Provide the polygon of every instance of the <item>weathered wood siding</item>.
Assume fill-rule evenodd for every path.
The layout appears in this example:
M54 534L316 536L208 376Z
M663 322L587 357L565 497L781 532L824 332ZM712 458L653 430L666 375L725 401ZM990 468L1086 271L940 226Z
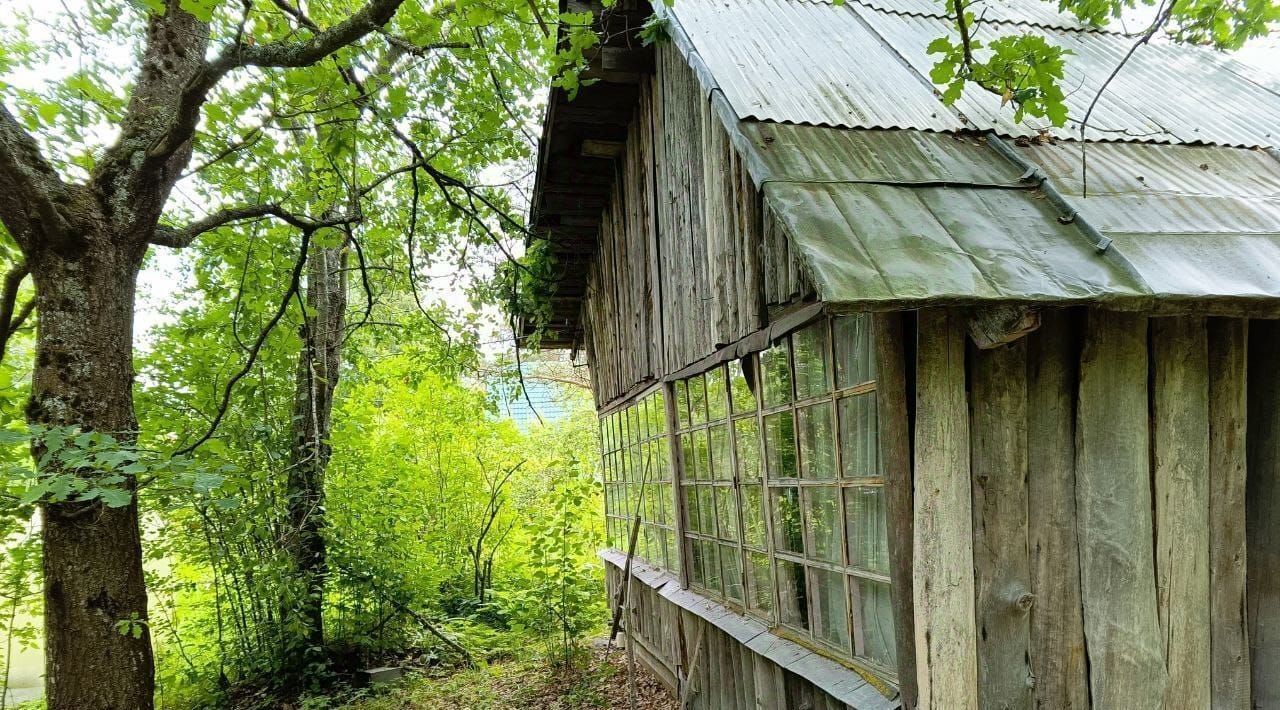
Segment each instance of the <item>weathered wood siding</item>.
M915 403L915 632L921 707L972 707L966 651L977 658L977 708L1280 708L1280 441L1280 321L1160 317L1078 308L1044 311L1039 329L1005 346L987 350L956 348L958 311L926 310L919 315ZM954 566L972 552L972 580L956 580ZM972 533L955 515L972 501ZM976 644L966 637L976 618ZM955 539L970 533L971 546ZM956 487L966 477L969 491Z
M641 82L639 104L617 165L617 177L601 222L598 247L592 259L583 306L583 337L598 404L606 404L649 382L676 371L766 326L770 310L813 297L814 292L773 215L763 214L760 196L697 79L674 47L665 44L657 50L657 75Z

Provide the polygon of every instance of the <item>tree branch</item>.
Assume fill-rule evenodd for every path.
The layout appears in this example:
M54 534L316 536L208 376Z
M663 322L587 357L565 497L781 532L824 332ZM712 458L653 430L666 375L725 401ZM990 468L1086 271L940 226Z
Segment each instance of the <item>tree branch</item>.
M26 319L34 307L34 300L29 301L15 312L15 307L20 286L29 272L26 262L22 261L12 266L0 284L0 362L3 361L8 341Z
M224 208L184 227L158 225L149 241L155 245L173 248L183 248L188 246L203 234L231 223L266 217L273 217L299 229L313 231L320 228L341 226L359 222L363 217L358 211L352 214L336 215L319 219L315 219L293 213L276 204L255 205Z
M37 142L21 125L4 103L0 101L0 217L20 247L29 251L41 235L59 236L67 232L66 220L57 209L57 202L65 196L67 188L53 167L43 156Z

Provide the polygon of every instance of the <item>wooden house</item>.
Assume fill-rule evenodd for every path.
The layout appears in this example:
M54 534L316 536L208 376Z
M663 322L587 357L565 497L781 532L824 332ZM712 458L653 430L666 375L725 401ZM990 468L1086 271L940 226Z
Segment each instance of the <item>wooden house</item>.
M1087 127L1016 124L1000 97L970 87L955 105L943 105L929 79L928 42L952 31L940 3L929 0L676 0L671 6L621 0L607 9L588 5L605 36L577 96L551 92L531 222L555 259L554 282L541 329L543 347L575 348L589 363L601 420L610 599L622 601L633 652L694 708L1094 708L1280 708L1280 281L1280 88L1222 54L1159 42L1139 50L1102 95ZM1080 117L1134 39L1081 24L1039 0L987 0L977 36L1029 31L1067 48L1070 115ZM636 33L653 11L654 46L642 47ZM636 518L634 560L626 559Z

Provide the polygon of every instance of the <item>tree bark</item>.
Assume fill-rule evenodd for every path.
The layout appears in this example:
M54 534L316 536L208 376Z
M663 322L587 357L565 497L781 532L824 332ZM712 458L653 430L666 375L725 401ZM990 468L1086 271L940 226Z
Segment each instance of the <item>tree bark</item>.
M45 613L46 697L50 710L145 710L153 707L153 659L149 635L136 498L126 506L111 509L99 503L49 503L42 506ZM28 413L30 423L54 426L74 426L110 434L123 442L135 441L137 426L132 403L132 330L136 278L146 246L129 247L107 235L95 234L80 240L82 250L38 250L31 258L39 314L35 364ZM117 622L135 622L123 630Z
M306 297L307 311L302 329L303 347L300 353L294 410L291 461L287 483L288 512L291 528L289 551L302 588L302 603L284 611L299 619L307 630L303 636L289 640L286 672L297 677L304 675L308 664L324 658L315 652L324 646L323 599L328 571L324 536L324 477L332 451L329 441L333 396L339 378L347 299L346 246L330 247L313 242L309 258Z

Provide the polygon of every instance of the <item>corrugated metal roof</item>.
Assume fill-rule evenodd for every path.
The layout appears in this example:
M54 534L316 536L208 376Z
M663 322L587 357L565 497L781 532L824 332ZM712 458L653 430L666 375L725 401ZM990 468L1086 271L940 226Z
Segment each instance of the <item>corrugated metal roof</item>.
M952 25L935 6L930 14L925 0L859 0L841 6L803 0L683 0L661 11L675 15L682 53L706 69L699 74L709 91L720 88L738 118L853 128L909 128L938 131L991 130L1008 137L1033 136L1044 130L1066 140L1080 137L1077 125L1060 128L1013 123L1013 111L994 95L972 85L954 107L944 106L927 76L936 59L925 52L935 37L954 35ZM1086 139L1255 146L1275 146L1280 94L1250 77L1250 69L1215 52L1197 47L1155 43L1139 50L1111 84L1094 110ZM1025 13L1024 27L1071 51L1065 79L1071 116L1081 118L1101 85L1132 45L1132 38L1104 32L1082 32L1083 25L1048 10L1041 0L991 0L993 11L1009 22ZM977 30L979 39L1006 33L1011 25L986 23Z
M699 75L708 90L720 87L739 118L848 127L919 128L942 131L961 130L964 126L954 114L944 107L908 66L888 55L880 40L848 8L789 0L680 0L669 9L655 2L659 13L674 13L692 48L682 41L676 42L687 57L692 49L705 65L711 76Z
M1206 297L1250 301L1280 298L1280 162L1261 150L1216 147L1110 143L1088 144L1088 197L1081 174L1081 143L1032 144L1016 149L1041 168L1080 216L1066 221L1035 183L1020 182L1021 169L977 136L954 136L912 131L849 130L743 121L731 128L766 201L797 246L823 301L872 305L1011 300L1030 302L1094 302L1141 307L1157 300L1184 300ZM1080 226L1087 222L1115 241L1104 254L1098 251Z
M1040 0L975 0L966 4L980 21L1004 24L1074 31L1103 32L1114 31L1107 28L1095 27L1080 21L1072 15L1058 12L1051 3ZM856 3L873 9L896 14L943 18L947 16L945 0L850 0ZM822 1L834 4L831 0L815 0Z

